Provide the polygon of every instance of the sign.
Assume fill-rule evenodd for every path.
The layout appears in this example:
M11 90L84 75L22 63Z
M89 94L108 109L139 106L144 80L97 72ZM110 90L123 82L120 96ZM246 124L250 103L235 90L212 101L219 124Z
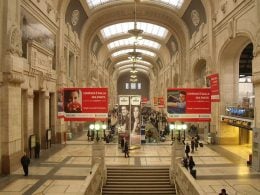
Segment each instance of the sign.
M157 106L158 104L158 97L154 97L153 101L154 99L154 106Z
M173 121L194 122L207 122L211 120L211 96L210 89L208 88L171 88L167 90L167 109L168 121Z
M219 85L219 74L213 74L211 75L210 75L206 77L206 81L207 87L210 87L211 93L211 101L214 102L220 102L220 98Z
M106 88L64 88L63 93L64 91L64 110L65 114L64 115L65 121L89 121L102 120L106 120L108 116L108 89Z
M165 107L164 102L164 98L162 97L158 97L158 108L164 108Z
M63 104L64 98L63 93L63 89L61 89L57 91L57 118L63 118L64 116L64 102Z

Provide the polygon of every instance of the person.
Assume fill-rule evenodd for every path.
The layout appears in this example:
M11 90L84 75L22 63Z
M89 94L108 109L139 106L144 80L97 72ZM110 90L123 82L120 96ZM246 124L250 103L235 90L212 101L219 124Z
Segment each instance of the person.
M191 153L194 153L195 143L194 137L192 137L191 142Z
M129 157L129 148L128 141L125 141L124 150L125 156L126 157L124 158Z
M35 147L35 158L39 158L40 156L40 145L39 141L37 141Z
M183 158L182 162L184 167L187 169L188 169L188 161L187 157L183 157Z
M177 99L175 96L171 95L168 96L167 105L168 114L169 113L185 113L186 109L186 91L179 91L179 96Z
M192 156L189 156L189 159L188 164L190 172L192 172L193 168L195 167L195 163Z
M195 143L195 151L197 151L198 150L199 142L198 138L196 136L194 141Z
M69 90L69 95L67 95L67 99L66 112L73 113L78 113L82 112L81 99L81 95L80 90L71 90L70 92Z
M140 134L140 111L138 106L135 106L133 109L133 116L132 123L131 127L132 127L131 133L134 134Z
M29 167L28 169L30 163L30 159L24 151L24 154L21 159L21 163L23 168L24 174L24 176L28 176L29 170L28 171Z
M222 190L221 188L221 193L220 191L219 195L229 195L225 192L227 191L223 188Z
M124 137L121 137L121 141L120 141L122 152L124 152L124 148L125 142Z
M185 151L186 157L189 158L190 148L189 144L187 143L186 142Z

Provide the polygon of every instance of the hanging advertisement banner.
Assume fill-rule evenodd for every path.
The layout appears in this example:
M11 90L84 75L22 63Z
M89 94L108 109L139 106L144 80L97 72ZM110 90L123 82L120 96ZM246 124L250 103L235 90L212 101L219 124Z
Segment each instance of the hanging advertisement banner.
M158 97L158 108L164 108L165 107L164 102L164 98L162 97Z
M141 96L132 96L130 97L131 101L131 126L130 143L130 148L132 148L139 147L141 144Z
M211 96L210 89L208 88L169 88L171 89L167 89L167 109L168 121L173 121L194 122L207 122L211 120Z
M87 121L106 120L108 116L108 89L106 88L64 88L64 120L67 121Z
M206 77L206 81L207 87L209 87L211 91L211 101L214 102L220 102L220 98L219 85L219 74L213 74L211 75L210 75Z
M118 127L118 134L119 142L122 143L122 142L124 143L127 141L129 145L130 137L130 120L131 116L130 109L130 97L128 96L119 96L119 107L118 122L119 126Z
M63 118L64 116L64 100L63 89L61 89L57 91L57 118Z

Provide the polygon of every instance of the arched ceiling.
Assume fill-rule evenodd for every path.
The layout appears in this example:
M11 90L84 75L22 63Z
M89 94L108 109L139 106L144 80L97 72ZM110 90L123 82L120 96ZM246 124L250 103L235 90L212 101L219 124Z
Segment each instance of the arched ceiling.
M95 55L99 61L110 64L105 66L115 74L119 75L124 72L130 70L133 63L127 61L129 56L128 52L134 51L134 44L131 35L127 30L134 29L134 20L137 24L137 29L143 30L142 36L143 38L136 46L136 51L142 53L142 62L136 62L136 69L148 75L155 75L165 64L169 62L173 54L173 50L177 48L179 52L184 52L188 46L188 42L190 34L189 29L182 18L192 1L190 0L79 0L81 3L88 17L81 31L80 36L82 47L83 56L86 51L96 51ZM88 59L85 54L83 61L86 62ZM192 0L201 2L205 0ZM95 42L97 38L99 47ZM175 45L171 44L173 39ZM69 0L65 4L69 5ZM185 59L180 60L185 61Z

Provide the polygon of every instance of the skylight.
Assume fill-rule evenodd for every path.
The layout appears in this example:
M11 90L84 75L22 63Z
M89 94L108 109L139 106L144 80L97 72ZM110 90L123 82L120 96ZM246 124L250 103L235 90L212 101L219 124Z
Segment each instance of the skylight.
M134 50L132 49L124 49L126 50L121 50L113 53L112 56L113 57L117 57L121 55L128 54L126 53L131 52ZM140 52L145 55L152 56L150 57L154 57L157 55L153 52L152 52L145 50L140 49L136 49L136 52Z
M123 65L125 66L118 67L118 70L122 70L127 68L131 68L134 66L131 64L126 64L128 65ZM137 64L133 67L137 68L141 68L147 70L148 72L150 68L143 65Z
M122 61L121 61L115 64L115 66L119 66L119 65L132 63L132 61L130 60L124 60ZM143 64L151 66L151 63L143 60L139 60L141 61L138 61L138 64Z
M110 2L112 0L86 0L87 3L90 9L95 8L96 7Z
M104 39L108 39L112 37L117 36L128 33L128 29L129 30L134 28L134 22L126 22L122 23L119 23L112 25L106 27L101 30L101 33L104 38ZM148 35L157 37L161 39L163 39L167 36L168 32L169 31L165 28L154 24L143 22L137 22L137 28L143 30L143 34L147 34Z
M159 2L163 4L165 4L172 7L180 8L182 5L184 1L185 0L152 0L158 2Z
M105 4L119 2L121 1L122 3L122 0L86 0L87 3L89 8L92 9ZM179 9L182 5L184 1L185 0L151 0L149 1L156 2L168 5L169 6L174 7Z
M116 48L120 47L129 46L129 45L133 46L134 42L134 40L130 38L126 39L123 39L112 42L108 44L108 47L110 50ZM142 46L148 47L156 49L158 49L162 46L160 44L154 41L152 41L147 39L143 39L138 41L137 45Z

